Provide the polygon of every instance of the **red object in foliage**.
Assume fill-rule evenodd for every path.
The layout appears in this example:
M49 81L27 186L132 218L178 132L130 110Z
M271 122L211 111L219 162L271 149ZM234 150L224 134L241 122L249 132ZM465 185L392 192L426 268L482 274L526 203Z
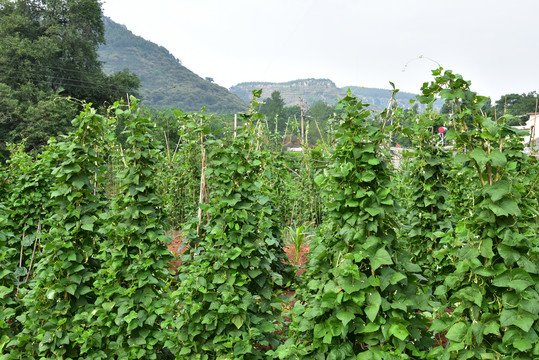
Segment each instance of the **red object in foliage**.
M400 146L397 142L396 144L396 147L399 148L400 148Z
M442 134L446 132L447 130L447 128L445 127L439 127L438 131L439 131L440 134Z

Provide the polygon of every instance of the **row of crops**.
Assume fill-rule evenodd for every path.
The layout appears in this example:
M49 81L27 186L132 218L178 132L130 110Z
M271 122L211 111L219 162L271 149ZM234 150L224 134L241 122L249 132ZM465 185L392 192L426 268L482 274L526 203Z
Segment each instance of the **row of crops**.
M114 104L104 115L89 106L73 121L78 130L61 139L54 139L35 157L24 152L24 144L12 145L10 158L0 172L0 359L464 359L533 359L539 357L538 234L538 161L525 153L520 131L506 125L512 116L487 117L481 109L488 99L477 95L460 75L439 68L417 99L428 109L410 119L407 112L394 104L378 114L350 94L341 100L334 118L335 136L316 148L293 154L282 151L282 139L268 130L255 97L250 112L240 115L236 126L215 137L210 131L204 114L177 113L178 144L157 144L153 121L143 116L134 99L128 104ZM286 229L310 230L308 263L300 271L285 258ZM182 230L181 265L172 269L173 256L167 247L169 230ZM394 138L405 138L412 144L397 167L388 150ZM454 111L441 115L431 104L442 97ZM447 127L447 146L442 145L433 130L440 126Z

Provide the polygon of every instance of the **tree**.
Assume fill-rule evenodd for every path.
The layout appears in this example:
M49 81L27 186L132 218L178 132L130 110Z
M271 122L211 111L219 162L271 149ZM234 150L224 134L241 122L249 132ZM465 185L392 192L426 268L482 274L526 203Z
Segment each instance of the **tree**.
M508 94L503 96L495 102L496 108L496 113L498 117L503 115L507 113L514 116L519 116L524 115L528 113L533 113L537 111L537 102L539 95L534 91L527 94ZM527 120L527 118L523 118L522 120ZM521 125L519 124L510 124L513 125Z
M311 124L311 134L309 137L310 142L326 138L328 131L328 121L333 115L335 111L334 107L327 104L321 100L319 100L310 107L307 113L309 120Z
M97 47L104 42L104 29L100 2L96 0L0 0L0 84L1 94L9 96L0 103L0 123L2 127L0 134L0 152L5 148L5 142L18 141L31 134L32 136L27 142L28 148L39 148L44 145L49 137L72 130L70 122L80 108L77 103L66 106L56 106L67 98L74 98L99 105L105 102L112 102L127 93L135 95L140 83L137 77L127 70L108 77L102 70L102 63L98 60ZM41 110L45 110L48 119L53 119L53 126L44 128L40 123L44 116ZM56 107L60 112L50 110Z
M33 87L57 92L62 90L67 94L80 98L87 93L87 89L99 79L95 77L102 75L101 66L97 56L97 47L104 42L104 28L101 18L102 14L99 2L94 0L69 1L65 0L46 0L30 1L24 0L10 1L2 0L0 9L2 17L0 31L2 39L2 50L0 54L0 62L5 70L0 77L1 82L5 83L15 90L19 90L29 84Z
M280 91L274 91L269 98L266 99L260 109L261 113L267 116L268 119L273 119L278 116L284 111L285 103L281 96Z
M276 130L276 124L277 126L277 131L281 133L286 125L286 119L281 120L285 106L285 103L281 96L280 91L275 91L271 93L271 97L265 99L263 104L260 107L260 113L266 115L267 122L269 127L272 132Z

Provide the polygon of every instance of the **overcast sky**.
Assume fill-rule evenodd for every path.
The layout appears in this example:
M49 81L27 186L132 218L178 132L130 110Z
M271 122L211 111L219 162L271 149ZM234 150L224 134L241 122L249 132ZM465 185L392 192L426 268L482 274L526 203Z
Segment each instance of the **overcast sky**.
M390 88L389 80L403 91L418 93L422 83L432 79L431 70L440 65L472 81L472 89L496 100L503 94L539 91L539 0L262 0L102 0L105 15L124 25L135 34L166 48L188 68L202 77L213 77L218 84L228 88L240 82L253 81L281 82L304 78L330 78L338 87L355 86Z

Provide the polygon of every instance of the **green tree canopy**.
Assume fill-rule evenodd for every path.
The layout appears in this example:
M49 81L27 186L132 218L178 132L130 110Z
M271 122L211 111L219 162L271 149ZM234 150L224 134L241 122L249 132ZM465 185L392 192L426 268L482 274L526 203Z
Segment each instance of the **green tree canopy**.
M265 99L263 104L261 105L260 110L261 113L267 116L268 119L273 119L277 116L281 116L282 113L285 107L285 103L281 96L280 91L274 91L269 98Z
M74 98L101 105L105 102L113 102L127 93L136 95L139 84L138 78L127 70L108 77L102 70L102 63L98 60L97 49L104 40L104 29L100 2L96 0L0 0L0 91L2 98L0 105L0 151L5 150L5 143L18 141L29 136L27 143L29 148L38 148L45 144L48 138L67 131L71 126L70 121L80 108L76 103L66 106L66 99ZM47 124L40 123L46 118Z
M334 115L335 111L334 106L329 105L321 100L319 100L310 107L307 112L308 118L309 123L310 121L311 132L312 134L309 139L312 143L322 139L327 140L326 138L329 130L328 126L329 124L328 120Z
M524 115L528 113L533 113L537 111L537 100L539 96L535 91L533 91L526 94L517 94L513 93L502 96L499 100L496 101L496 111L498 116L504 115L504 112L516 116Z

